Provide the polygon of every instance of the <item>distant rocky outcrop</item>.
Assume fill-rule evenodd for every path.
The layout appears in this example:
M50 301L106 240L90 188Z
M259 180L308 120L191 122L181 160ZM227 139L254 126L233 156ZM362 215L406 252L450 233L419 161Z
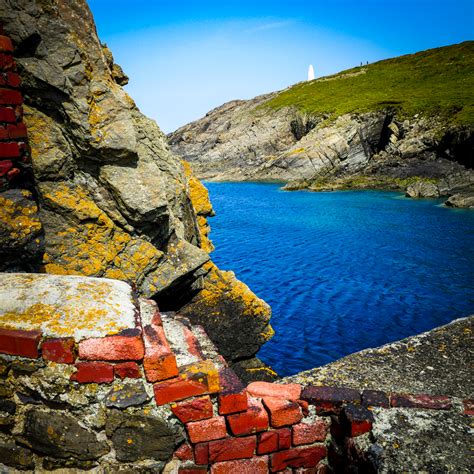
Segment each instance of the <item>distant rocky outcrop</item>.
M172 150L190 162L200 178L218 181L284 181L286 190L305 189L315 190L358 189L395 189L406 190L409 197L439 197L470 193L474 187L474 124L468 112L472 89L469 85L464 89L458 105L433 110L427 78L418 81L426 80L425 100L431 106L421 103L419 113L413 113L415 97L404 108L396 102L364 102L364 107L360 107L367 85L361 82L350 85L349 81L361 81L372 72L372 65L359 71L339 74L245 101L232 101L209 112L206 116L179 129L168 136ZM429 51L425 60L422 54L380 62L373 66L381 75L395 61L403 68L409 61L426 62L427 77L432 63L448 54L462 70L460 81L473 74L474 42ZM328 94L336 90L340 95L341 108L336 112L330 110L338 104ZM455 199L453 205L464 206L464 199ZM352 108L369 108L365 111L346 112ZM456 110L468 111L458 117ZM376 85L372 87L384 87L383 80ZM332 89L322 89L331 83ZM356 98L351 103L351 94Z
M220 332L221 325L227 331L236 323L243 338L254 342L237 351L227 351L228 357L251 358L272 332L269 322L271 312L269 306L253 294L247 286L217 269L210 261L209 253L212 249L207 218L213 214L207 191L194 175L190 167L169 150L166 138L156 123L143 115L121 86L127 82L127 77L113 59L112 53L98 38L92 15L85 0L0 0L0 21L3 26L1 61L1 117L2 127L0 193L0 271L31 271L65 275L79 275L119 279L132 284L140 295L156 299L162 309L176 310L185 305L187 314L207 324L214 324L207 316L220 309L220 323L211 331L218 345L228 336ZM10 118L22 131L18 144L7 133ZM12 77L19 83L7 83L11 69L20 75ZM10 157L13 145L22 150ZM236 297L227 304L227 294ZM215 279L220 281L219 289L214 286Z

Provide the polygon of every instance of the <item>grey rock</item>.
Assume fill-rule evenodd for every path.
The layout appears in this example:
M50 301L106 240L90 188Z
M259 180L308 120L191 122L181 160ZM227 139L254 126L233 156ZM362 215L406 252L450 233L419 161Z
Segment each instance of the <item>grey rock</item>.
M28 446L41 453L50 456L58 458L73 458L84 461L94 460L105 454L110 450L104 441L99 441L94 432L81 426L78 420L69 414L56 411L47 411L35 408L30 410L25 417L25 424L23 436L23 441Z
M440 193L437 185L431 182L428 182L420 180L412 184L407 187L406 191L406 195L412 198L438 198L440 195Z
M289 382L308 384L349 387L356 389L372 389L390 392L423 393L434 395L449 395L465 399L472 398L474 383L471 365L474 355L473 335L474 331L474 316L459 319L447 325L436 328L430 331L373 349L368 349L352 354L332 363L282 379L282 383Z
M27 449L16 445L13 440L5 440L1 439L0 442L0 468L2 464L4 465L22 470L34 468L34 458L32 453Z
M445 204L447 207L464 208L470 209L474 208L474 191L469 192L464 192L455 194L449 197Z
M148 395L142 382L137 383L126 383L122 385L118 385L114 386L105 399L105 406L109 408L115 408L124 409L129 407L142 405L151 399L149 395Z
M176 434L172 431L169 425L162 419L147 415L123 413L113 409L109 414L107 420L106 429L107 435L111 438L116 454L118 460L124 462L130 462L148 459L161 460L163 461L169 459L175 448L175 443L180 442L176 439Z

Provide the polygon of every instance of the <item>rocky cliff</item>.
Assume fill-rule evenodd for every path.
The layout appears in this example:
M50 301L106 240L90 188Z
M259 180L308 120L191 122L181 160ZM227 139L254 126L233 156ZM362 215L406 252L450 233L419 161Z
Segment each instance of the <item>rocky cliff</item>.
M190 167L169 150L166 139L155 122L143 116L122 87L129 80L113 59L112 53L98 38L91 12L84 0L0 0L0 18L4 32L1 57L3 87L1 91L2 121L9 112L28 130L28 141L24 132L18 146L23 148L24 158L9 155L13 138L7 134L8 126L5 122L2 149L1 188L0 271L28 271L113 278L126 281L135 287L140 295L156 299L162 309L181 309L202 324L213 326L210 332L229 360L252 358L258 349L271 335L269 307L231 274L221 272L211 262L208 253L212 248L207 219L213 212L206 190L193 175ZM221 333L238 326L242 344L226 345L227 333ZM22 81L21 86L7 83L8 73L16 74L16 69ZM11 172L13 158L18 174Z
M474 64L474 41L380 62L294 86L284 91L264 95L248 101L233 101L211 111L203 118L181 128L168 136L172 150L191 162L199 177L211 180L267 180L288 182L286 189L329 190L351 188L369 188L402 189L411 197L430 197L451 196L448 205L471 207L474 188L474 117L472 112Z

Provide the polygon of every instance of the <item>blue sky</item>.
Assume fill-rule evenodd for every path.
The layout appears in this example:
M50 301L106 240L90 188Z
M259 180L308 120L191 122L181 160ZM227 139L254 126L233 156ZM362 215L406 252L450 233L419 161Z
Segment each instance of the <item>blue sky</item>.
M316 77L333 73L359 64L426 49L474 39L474 2L469 0L313 0L233 1L89 0L101 40L109 45L117 61L131 79L126 89L144 113L157 121L166 133L202 116L211 109L229 100L250 98L263 93L285 88L306 78L308 64L314 64Z

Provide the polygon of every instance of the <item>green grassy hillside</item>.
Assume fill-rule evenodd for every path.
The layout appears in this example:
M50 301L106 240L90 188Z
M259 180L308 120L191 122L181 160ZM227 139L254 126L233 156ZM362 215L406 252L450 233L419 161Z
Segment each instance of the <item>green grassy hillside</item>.
M474 125L474 40L459 44L425 51L410 55L403 56L344 71L338 74L313 81L298 84L282 92L262 106L276 108L295 106L300 110L312 114L329 114L331 119L346 113L366 112L391 107L396 109L401 116L411 116L417 113L429 116L440 115L453 123Z

